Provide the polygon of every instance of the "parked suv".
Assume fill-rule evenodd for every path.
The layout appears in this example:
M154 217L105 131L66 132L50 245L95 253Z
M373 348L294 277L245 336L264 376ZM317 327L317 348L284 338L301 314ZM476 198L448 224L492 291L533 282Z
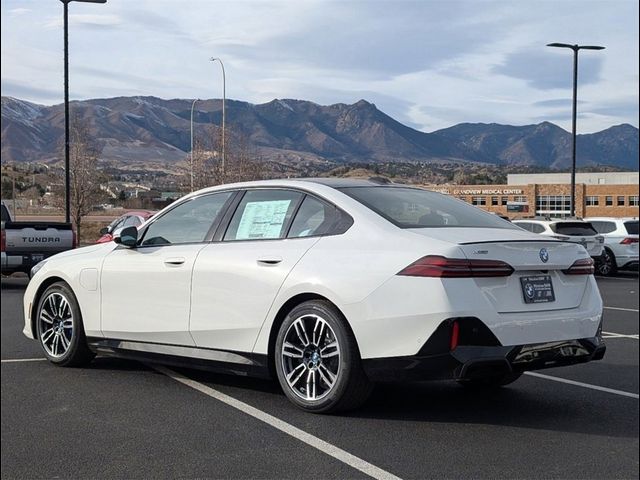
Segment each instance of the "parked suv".
M621 218L596 217L587 219L593 226L605 239L604 250L602 260L597 267L597 272L602 275L610 275L615 274L618 270L629 269L638 269L639 261L639 238L638 234L639 230L639 222L637 218Z
M597 232L591 223L577 219L524 219L520 220L514 220L512 223L524 229L534 233L555 238L563 241L581 244L595 261L598 266L601 262L604 249L604 237Z

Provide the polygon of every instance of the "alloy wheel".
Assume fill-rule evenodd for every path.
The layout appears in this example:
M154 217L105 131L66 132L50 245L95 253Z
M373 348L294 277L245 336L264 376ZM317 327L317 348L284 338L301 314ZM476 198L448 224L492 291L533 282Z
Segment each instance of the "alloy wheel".
M340 346L335 333L327 321L315 314L307 314L296 319L289 327L285 335L281 350L281 361L287 384L291 390L300 398L307 401L315 401L324 398L335 386L340 370Z
M605 276L610 275L613 270L613 259L609 252L605 250L600 261L597 269L599 274Z
M38 319L40 323L40 339L43 346L48 355L55 358L59 358L65 355L70 347L73 335L74 321L73 313L68 299L61 292L52 292L42 301Z

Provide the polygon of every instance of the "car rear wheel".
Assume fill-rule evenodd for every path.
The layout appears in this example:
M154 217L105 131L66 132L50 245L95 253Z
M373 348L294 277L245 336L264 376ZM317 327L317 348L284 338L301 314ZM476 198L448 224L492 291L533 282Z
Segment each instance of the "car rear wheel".
M596 270L599 275L606 276L614 275L617 271L617 266L615 257L612 251L607 248L605 248L601 257L596 266Z
M371 383L362 369L361 361L356 342L343 317L333 305L326 301L315 300L300 304L289 313L280 327L275 346L275 361L278 380L286 396L298 407L309 412L328 413L353 409L361 405L368 397L372 389Z
M38 339L47 359L52 363L60 366L71 367L87 365L96 355L88 348L84 331L81 314L75 295L66 283L59 282L53 284L47 288L40 298L36 313L36 320Z
M513 372L500 375L467 379L459 380L458 383L466 387L471 388L485 389L486 388L496 388L508 385L518 380L522 375L521 371L517 373Z

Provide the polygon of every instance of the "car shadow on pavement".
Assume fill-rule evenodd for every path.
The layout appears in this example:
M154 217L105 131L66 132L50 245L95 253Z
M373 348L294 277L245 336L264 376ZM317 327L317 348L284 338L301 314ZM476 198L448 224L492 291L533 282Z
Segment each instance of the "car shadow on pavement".
M607 393L576 390L569 387L548 383L539 388L517 383L513 385L493 390L471 390L451 382L440 381L405 384L377 384L369 400L357 410L340 414L327 416L308 414L300 411L288 401L275 380L271 380L229 375L203 370L169 367L185 376L231 395L286 420L295 418L301 415L325 421L355 421L384 420L433 423L489 425L561 432L592 434L626 438L638 438L638 415L637 400L613 396L602 398ZM97 357L91 368L106 370L149 371L162 375L141 362L107 357ZM527 376L519 382L528 381Z
M24 290L29 281L28 277L24 276L17 276L13 275L8 277L2 276L1 279L1 290Z
M608 398L602 398L607 393L576 391L561 391L568 387L549 384L539 389L517 384L497 389L469 389L452 382L425 382L412 384L379 384L369 400L362 408L347 415L353 417L390 420L481 424L554 431L592 434L619 437L638 438L637 400L621 397ZM619 403L629 402L628 406Z

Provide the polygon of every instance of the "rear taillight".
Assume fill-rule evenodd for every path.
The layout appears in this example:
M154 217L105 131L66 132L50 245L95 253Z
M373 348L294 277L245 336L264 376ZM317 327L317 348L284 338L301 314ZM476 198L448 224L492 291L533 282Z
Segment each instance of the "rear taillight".
M594 261L590 258L586 258L575 261L569 269L563 270L563 273L567 275L587 275L594 274L595 269L594 266Z
M639 242L638 238L626 237L628 238L624 238L620 243L624 245L628 245L637 243Z
M489 277L501 277L510 276L515 270L505 262L494 260L483 260L451 259L440 256L425 256L410 265L398 273L398 275L409 276L427 277L450 278Z
M1 231L0 251L5 252L6 248L6 231L4 230Z

